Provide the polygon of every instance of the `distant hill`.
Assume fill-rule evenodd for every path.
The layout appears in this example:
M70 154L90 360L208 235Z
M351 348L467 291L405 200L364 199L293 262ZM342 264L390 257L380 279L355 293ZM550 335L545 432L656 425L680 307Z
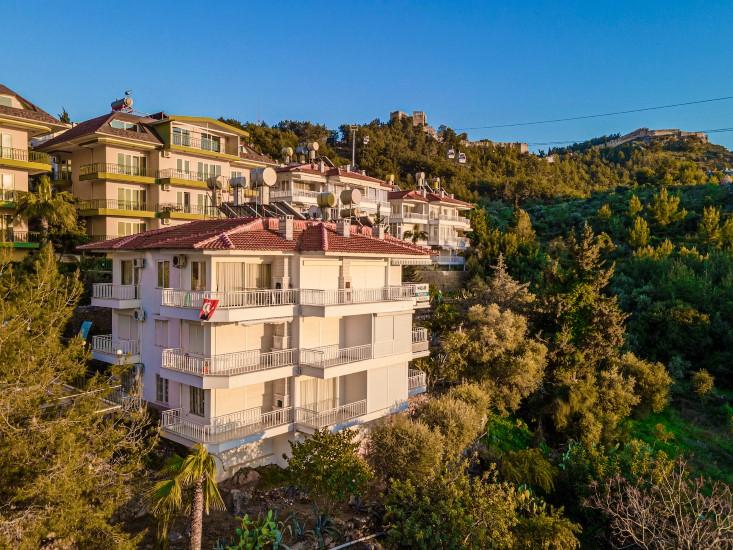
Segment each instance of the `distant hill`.
M543 155L523 153L511 148L473 147L460 146L467 136L444 127L440 131L441 141L436 140L407 120L386 123L376 120L358 127L356 138L356 165L371 175L384 178L391 173L402 188L414 187L414 173L424 172L431 178L439 177L447 190L466 200L501 199L516 204L531 198L586 197L595 192L623 186L652 185L689 185L719 182L723 176L722 169L733 168L733 153L722 146L706 143L698 139L669 137L648 142L634 141L615 147L604 147L600 145L619 136L604 136L567 147L554 149ZM283 146L295 147L300 141L320 141L320 152L338 164L346 164L351 157L351 132L347 124L334 131L323 125L306 122L284 121L272 127L261 124L243 123L230 119L221 119L249 130L254 147L278 160ZM467 164L461 164L447 156L448 149L467 153ZM368 144L363 144L365 135L369 137Z

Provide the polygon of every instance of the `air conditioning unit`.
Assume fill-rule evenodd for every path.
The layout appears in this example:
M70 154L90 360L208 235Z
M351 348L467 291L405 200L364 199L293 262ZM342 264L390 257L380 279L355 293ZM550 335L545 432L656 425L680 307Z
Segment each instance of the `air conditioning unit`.
M170 158L171 156L171 151L169 150L163 150L161 154L163 158Z
M186 255L180 254L173 256L173 267L176 268L181 268L185 267L187 262L187 258Z
M136 258L133 260L133 264L134 268L144 268L145 266L145 259L143 258Z
M161 220L160 220L162 225L170 225L170 218L161 218Z
M144 322L146 317L145 309L141 308L136 308L133 313L133 319L139 322Z
M168 191L171 189L171 185L168 183L164 183L161 185L161 189L164 191Z

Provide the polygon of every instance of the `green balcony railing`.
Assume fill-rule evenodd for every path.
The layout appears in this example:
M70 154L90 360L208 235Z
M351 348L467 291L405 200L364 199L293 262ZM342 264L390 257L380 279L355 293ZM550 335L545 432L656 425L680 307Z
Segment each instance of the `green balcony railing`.
M5 159L28 162L34 162L47 164L51 164L51 158L48 154L41 152L24 149L20 149L7 147L0 147L0 158Z
M101 173L105 173L118 175L139 176L145 177L148 176L146 167L127 165L112 163L93 163L80 166L80 177L92 176Z

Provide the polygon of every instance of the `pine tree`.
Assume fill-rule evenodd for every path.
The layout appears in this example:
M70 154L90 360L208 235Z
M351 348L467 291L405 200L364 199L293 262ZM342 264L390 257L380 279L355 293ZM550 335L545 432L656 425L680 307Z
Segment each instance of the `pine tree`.
M707 246L714 247L718 245L721 239L720 220L720 210L714 206L706 206L703 211L703 215L698 225L698 236L701 242Z
M630 246L636 249L646 246L649 241L650 232L647 221L640 217L635 217L632 228L629 230L628 241Z
M110 405L100 401L110 383L98 375L85 382L87 355L82 341L76 337L65 343L61 336L81 293L81 285L77 278L59 275L51 247L46 245L38 254L32 266L18 269L7 264L0 267L0 415L0 503L0 548L72 547L79 548L133 548L137 538L123 531L119 524L119 516L140 481L145 443L142 414L132 411L124 415L99 414L99 410Z
M669 195L666 187L662 187L659 193L655 195L649 208L652 217L658 225L665 227L671 224L684 220L687 214L687 210L679 208L680 202L680 197Z
M627 213L630 218L635 218L643 209L643 205L639 199L636 194L633 194L629 200Z

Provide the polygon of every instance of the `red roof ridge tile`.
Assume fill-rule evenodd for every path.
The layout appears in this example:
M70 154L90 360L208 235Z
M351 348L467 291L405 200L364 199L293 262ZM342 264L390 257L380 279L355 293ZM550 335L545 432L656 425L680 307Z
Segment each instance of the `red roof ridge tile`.
M328 236L328 232L325 224L321 222L320 227L321 225L321 244L322 248L324 251L328 251L329 247Z

